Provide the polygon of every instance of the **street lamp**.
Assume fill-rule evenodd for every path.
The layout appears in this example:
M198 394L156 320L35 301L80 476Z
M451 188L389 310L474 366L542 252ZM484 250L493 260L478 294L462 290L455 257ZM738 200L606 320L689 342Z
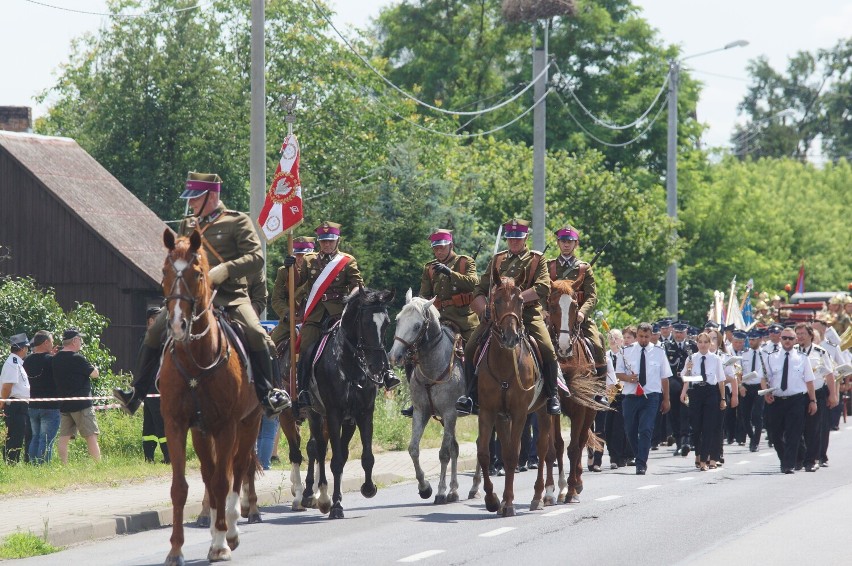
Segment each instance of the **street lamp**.
M674 222L677 218L677 156L678 92L679 72L681 63L686 60L734 48L747 46L749 42L745 40L737 40L727 44L723 47L687 56L680 59L674 59L670 61L669 74L667 163L666 185L667 193L667 213ZM672 261L669 266L666 277L666 307L670 316L678 316L678 288L677 261ZM676 229L672 235L672 244L678 239Z

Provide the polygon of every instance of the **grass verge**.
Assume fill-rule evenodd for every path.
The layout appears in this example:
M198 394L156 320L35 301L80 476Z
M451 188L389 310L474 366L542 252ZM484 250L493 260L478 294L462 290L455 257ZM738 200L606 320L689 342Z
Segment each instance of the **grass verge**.
M27 533L16 533L6 537L0 545L0 559L17 559L50 554L60 551L62 549L54 546L37 536Z

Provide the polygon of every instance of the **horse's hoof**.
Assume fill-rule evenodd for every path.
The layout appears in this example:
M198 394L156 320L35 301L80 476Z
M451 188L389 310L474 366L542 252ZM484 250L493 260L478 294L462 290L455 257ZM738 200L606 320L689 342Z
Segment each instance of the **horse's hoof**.
M249 513L247 519L249 524L263 523L262 518L260 512L255 512L257 513Z
M229 548L214 549L211 547L208 553L208 557L207 558L209 562L231 561L231 552Z
M575 487L575 490L577 494L578 494L582 493L583 489L583 485L581 484L580 484Z
M477 490L471 490L468 495L468 499L478 499L479 497L479 491Z
M530 505L530 511L533 511L542 510L544 507L542 500L533 500Z
M510 506L504 506L501 511L502 518L503 517L511 517L515 516L515 510L513 505L508 505Z
M291 506L291 510L295 512L299 512L306 511L306 508L300 501L294 500Z
M543 499L543 503L545 507L549 506L553 506L556 504L556 500L554 497L550 496L545 496Z
M197 519L196 523L196 527L201 528L209 528L210 526L210 517L208 516L199 516Z
M423 490L419 490L418 492L421 499L429 499L432 495L433 491L430 485L429 487L428 485L427 489Z
M360 490L363 497L370 498L374 497L377 493L377 485L370 483L371 484L363 483Z
M232 551L236 549L239 545L240 543L239 536L238 536L231 538L227 538L226 541L228 546Z
M573 495L569 497L567 501L569 503L579 503L580 501L579 497L577 495Z
M566 503L566 496L562 495L560 495L557 499L557 504L562 504Z
M452 492L447 495L447 503L454 503L459 501L459 496L457 492Z
M435 497L434 504L437 505L443 505L447 503L447 499L446 495L438 495Z
M164 561L164 566L185 566L185 561L184 556L181 555L177 556L167 556L165 563Z
M305 509L312 508L316 508L317 504L316 500L310 495L304 495L302 499L301 504Z
M317 507L319 511L323 514L327 514L330 512L331 508L331 503L330 501L326 502L321 502L317 501Z
M485 499L486 509L490 512L496 512L500 507L500 502L496 494L492 493L486 495Z
M344 513L342 507L333 507L329 515L329 519L343 519L344 517Z
M244 507L241 506L241 510L240 515L242 518L247 519L249 516L249 508L248 506Z

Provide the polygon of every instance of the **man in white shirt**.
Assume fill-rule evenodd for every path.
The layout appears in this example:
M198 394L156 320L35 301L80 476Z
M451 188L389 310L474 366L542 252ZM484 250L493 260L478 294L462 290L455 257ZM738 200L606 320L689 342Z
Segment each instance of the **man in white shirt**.
M765 396L765 401L768 405L769 433L781 465L781 471L786 474L792 474L796 465L799 441L803 433L805 414L814 415L817 411L817 404L814 387L814 375L808 358L795 347L797 339L795 332L792 328L785 328L780 334L780 349L769 355L766 364L767 376L762 379L762 388L769 388L773 391Z
M638 327L636 346L625 350L623 355L617 359L616 377L624 383L624 393L623 410L627 437L635 455L637 475L645 475L657 412L667 413L670 407L668 379L672 374L664 349L651 345L652 328L649 323L643 322Z
M804 427L804 467L807 472L816 472L824 461L827 466L827 449L829 440L830 426L829 411L839 404L837 388L833 371L834 365L827 351L814 343L815 331L808 323L798 323L795 328L799 350L808 357L814 374L813 386L815 391L817 403L817 410L815 414L806 416Z
M24 442L29 425L28 410L27 402L19 401L30 398L30 387L28 377L23 366L23 358L27 356L30 343L26 334L19 334L10 338L11 352L4 364L0 376L0 409L3 409L7 435L3 452L5 463L16 463L20 461L21 454L24 449ZM6 400L10 399L17 400L12 402Z

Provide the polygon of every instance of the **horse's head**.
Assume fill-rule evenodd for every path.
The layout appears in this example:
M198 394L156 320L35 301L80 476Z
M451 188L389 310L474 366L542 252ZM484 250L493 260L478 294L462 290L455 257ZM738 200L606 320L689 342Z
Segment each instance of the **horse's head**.
M519 344L523 330L522 318L524 301L521 295L521 289L516 287L514 278L502 277L499 284L493 287L491 291L491 315L494 321L496 331L502 346L506 348L513 348Z
M373 290L360 286L351 292L345 300L345 307L341 317L341 328L355 348L357 356L370 374L376 376L382 375L386 365L387 357L384 348L383 337L389 322L387 311L388 304L392 301L395 295L395 291L387 291Z
M426 336L431 325L436 327L440 324L438 310L434 308L435 298L429 300L419 297L413 297L410 287L406 294L406 303L396 318L397 324L394 342L389 354L389 361L395 365L402 365L406 352L417 349Z
M560 357L569 357L572 349L572 332L576 324L577 312L577 305L572 281L566 280L552 281L551 291L548 302L549 323L557 339L555 344L557 353Z
M171 230L166 229L163 238L168 253L163 266L163 278L162 285L168 311L168 329L176 341L183 341L189 338L192 324L209 305L211 289L207 274L209 269L205 253L201 247L201 236L196 229L189 238L181 237L176 240Z

